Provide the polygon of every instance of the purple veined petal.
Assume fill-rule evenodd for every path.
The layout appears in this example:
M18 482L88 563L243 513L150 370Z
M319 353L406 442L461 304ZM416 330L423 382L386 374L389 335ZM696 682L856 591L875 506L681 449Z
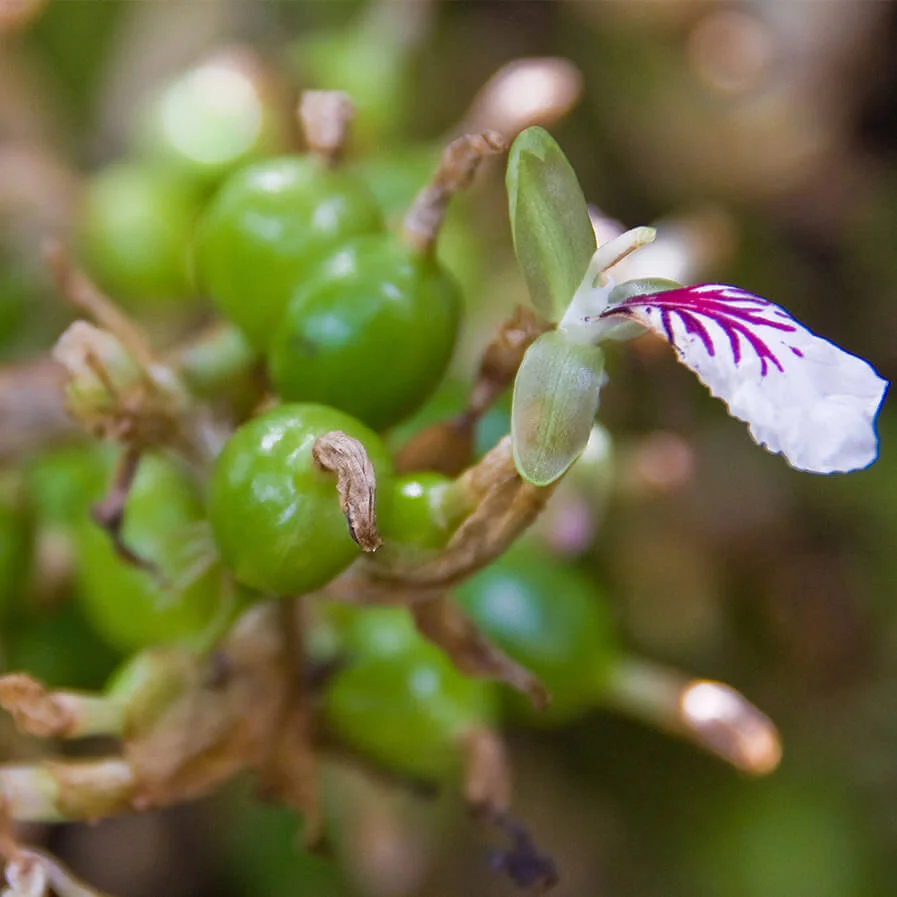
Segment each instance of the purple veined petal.
M604 311L599 318L608 325L623 319L633 320L668 340L675 348L681 362L693 370L714 395L726 402L732 415L747 423L754 439L770 451L783 454L794 468L817 473L845 472L866 467L876 459L878 448L874 421L888 385L868 363L807 330L780 307L737 287L715 284L707 284L630 297Z

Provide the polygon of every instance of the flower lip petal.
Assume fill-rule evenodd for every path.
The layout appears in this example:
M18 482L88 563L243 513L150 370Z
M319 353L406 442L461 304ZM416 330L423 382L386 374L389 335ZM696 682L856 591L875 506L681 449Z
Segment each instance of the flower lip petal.
M725 401L732 415L747 423L754 439L774 453L782 453L794 468L817 473L845 472L866 467L876 459L878 450L874 421L888 386L867 362L818 337L773 303L739 288L717 284L704 284L652 294L632 296L602 312L600 318L609 328L621 318L631 319L671 342L681 362L693 370L713 395Z

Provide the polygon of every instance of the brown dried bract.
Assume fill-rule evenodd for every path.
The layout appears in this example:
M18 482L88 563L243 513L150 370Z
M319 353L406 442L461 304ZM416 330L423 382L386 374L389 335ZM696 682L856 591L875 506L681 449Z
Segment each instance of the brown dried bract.
M476 417L481 416L513 381L527 349L541 335L549 330L550 326L527 307L517 306L511 317L504 321L484 352L475 383L468 401L468 413Z
M406 243L422 252L428 251L434 244L442 224L449 201L454 193L469 186L482 160L506 150L505 140L499 132L489 130L479 133L463 135L452 141L444 151L438 168L433 178L417 195L403 222L403 237Z
M528 696L535 707L541 709L548 705L550 698L546 689L536 677L489 642L465 613L447 595L411 605L411 609L418 631L444 651L460 671L470 676L498 680Z
M473 441L476 419L467 413L463 413L449 420L440 422L424 429L410 438L397 453L394 459L396 471L400 473L423 471L434 471L449 476L455 476L466 468L470 462L473 452Z
M155 564L134 552L124 541L123 534L124 517L127 500L137 474L142 453L139 449L126 448L119 459L108 492L105 497L91 508L91 516L98 526L105 530L118 556L128 564L149 573L161 583L163 580L161 572Z
M12 716L18 729L23 733L43 738L64 736L77 725L77 719L71 708L55 694L47 689L43 684L24 673L14 673L0 677L0 706Z
M341 507L347 521L351 537L366 553L375 551L383 544L377 528L375 504L376 480L373 466L363 445L357 440L340 431L333 431L323 435L316 440L312 452L315 463L322 469L336 474Z

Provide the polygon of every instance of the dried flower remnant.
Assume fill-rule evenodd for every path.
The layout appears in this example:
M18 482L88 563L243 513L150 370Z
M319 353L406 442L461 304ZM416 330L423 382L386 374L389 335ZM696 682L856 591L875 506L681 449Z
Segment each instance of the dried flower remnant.
M315 463L323 470L335 473L341 508L346 518L351 537L366 553L375 551L383 544L377 528L375 500L376 484L374 468L362 444L357 440L339 431L334 431L323 435L315 441L312 451Z

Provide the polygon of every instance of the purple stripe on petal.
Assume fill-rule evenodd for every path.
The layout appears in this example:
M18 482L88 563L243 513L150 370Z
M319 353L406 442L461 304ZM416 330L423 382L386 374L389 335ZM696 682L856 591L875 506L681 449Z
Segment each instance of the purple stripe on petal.
M734 287L712 284L707 284L647 295L635 296L605 310L601 317L610 317L616 315L636 316L656 310L659 314L661 325L669 342L675 343L672 326L673 315L679 318L687 334L697 336L710 356L714 356L716 348L711 335L702 319L714 322L727 337L735 366L742 361L742 339L760 361L761 376L766 376L771 366L783 372L783 365L763 335L763 328L780 332L795 332L798 328L783 310L761 298ZM800 350L791 347L797 356L802 357Z

